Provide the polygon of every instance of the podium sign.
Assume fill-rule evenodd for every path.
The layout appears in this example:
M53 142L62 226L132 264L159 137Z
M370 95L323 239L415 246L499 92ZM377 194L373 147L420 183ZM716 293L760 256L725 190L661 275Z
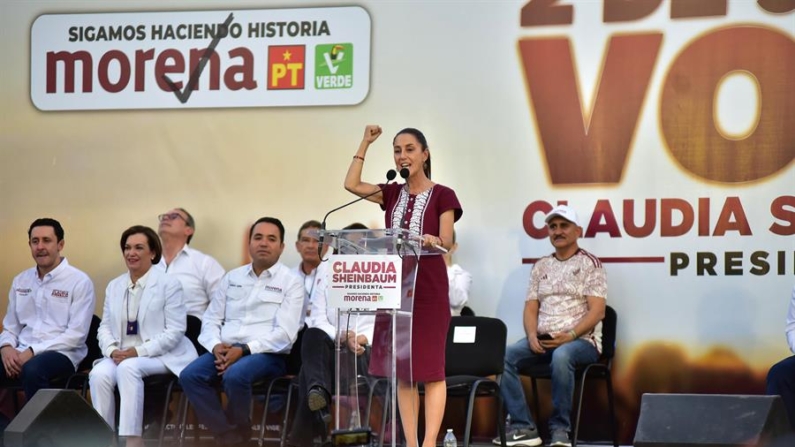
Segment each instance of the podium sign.
M328 273L328 306L340 309L399 309L401 305L402 260L399 255L331 255L328 260L329 264Z
M315 233L319 241L330 246L336 252L327 259L327 287L325 291L329 308L336 308L335 366L334 425L337 434L359 434L373 427L387 428L386 420L392 420L386 439L378 439L381 444L399 445L397 401L398 380L409 387L413 386L411 349L412 344L413 305L416 279L421 257L442 254L440 249L423 245L421 236L404 229L390 229L370 230L321 230ZM349 336L358 337L357 326L365 318L374 319L374 331L368 337L369 345L363 353L354 353L349 346ZM362 405L364 395L367 402L380 401L381 415L371 414L372 406ZM417 408L408 405L401 417L417 420ZM416 432L409 435L409 439L417 439Z

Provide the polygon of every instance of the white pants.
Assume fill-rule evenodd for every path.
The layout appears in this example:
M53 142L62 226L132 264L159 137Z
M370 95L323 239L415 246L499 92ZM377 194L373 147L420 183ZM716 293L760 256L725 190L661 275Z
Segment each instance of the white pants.
M112 359L106 358L94 366L90 372L89 379L92 405L96 410L111 427L115 428L115 389L118 385L120 399L119 436L141 436L142 432L144 389L143 378L151 375L168 373L169 371L163 362L159 358L135 357L124 360L117 366Z

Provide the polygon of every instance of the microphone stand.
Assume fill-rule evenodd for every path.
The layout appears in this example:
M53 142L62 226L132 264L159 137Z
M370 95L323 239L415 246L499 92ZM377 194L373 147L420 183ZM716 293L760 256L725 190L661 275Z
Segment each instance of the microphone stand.
M325 235L326 226L326 222L329 215L337 211L382 192L382 188L379 189L371 193L353 200L335 208L326 213L322 221L320 230L318 250L318 254L322 262L322 252ZM390 169L387 173L387 181L385 185L390 183L395 178L397 174L395 170ZM404 170L409 171L405 168L400 171L402 176Z

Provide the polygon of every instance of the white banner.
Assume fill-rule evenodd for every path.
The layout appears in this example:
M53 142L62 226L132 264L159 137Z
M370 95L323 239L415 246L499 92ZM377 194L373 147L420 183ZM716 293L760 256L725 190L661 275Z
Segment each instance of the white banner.
M31 25L31 99L39 110L72 110L350 105L361 103L369 92L371 23L368 13L362 7L333 7L260 10L41 15Z
M401 307L401 294L402 260L398 255L331 255L329 259L330 267L328 271L328 306L343 309L355 308L360 309L397 309Z

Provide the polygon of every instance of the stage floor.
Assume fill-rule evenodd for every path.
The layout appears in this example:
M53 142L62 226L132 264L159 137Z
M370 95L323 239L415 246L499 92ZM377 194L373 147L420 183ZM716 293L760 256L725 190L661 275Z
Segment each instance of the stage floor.
M212 439L204 439L197 443L194 443L193 440L186 440L182 447L215 447L217 446ZM580 443L577 447L603 447L611 445L603 443L597 444ZM477 442L470 444L473 447L494 447L492 443ZM146 440L146 447L157 447L157 441L155 440ZM265 447L277 447L279 443L271 442L265 442ZM253 447L257 446L257 442L253 440L245 447ZM172 445L169 440L164 440L163 447L168 447ZM631 446L620 446L623 447L633 447ZM459 447L463 445L459 443ZM318 443L317 447L321 447ZM441 447L441 443L437 446ZM175 447L178 444L174 443ZM549 445L545 443L544 445Z

